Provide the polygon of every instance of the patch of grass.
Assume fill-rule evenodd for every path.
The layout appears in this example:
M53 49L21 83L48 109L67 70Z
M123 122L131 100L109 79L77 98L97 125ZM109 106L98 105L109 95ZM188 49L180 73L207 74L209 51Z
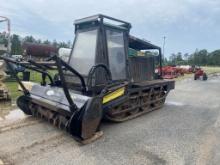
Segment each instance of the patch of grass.
M204 68L204 70L207 74L220 73L220 67L202 67L203 70Z
M16 101L17 98L21 95L22 95L22 92L20 91L18 91L18 85L17 81L13 80L9 78L9 79L6 80L5 83L8 88L9 89L12 100L12 101ZM34 71L30 71L30 81L40 83L42 78L41 77L41 73L36 72ZM55 70L50 70L49 72L52 77L53 77L54 74L58 72ZM21 80L22 80L22 73L19 73L18 75ZM47 80L46 78L47 82L49 82L48 79Z
M18 91L18 83L13 81L9 82L5 82L6 85L9 90L12 101L15 101L17 98L18 97L23 94L21 93L23 92Z
M213 67L203 66L205 67L200 67L208 74L220 73L220 67ZM174 80L178 81L188 78L193 78L194 74L185 74L184 76L180 76Z

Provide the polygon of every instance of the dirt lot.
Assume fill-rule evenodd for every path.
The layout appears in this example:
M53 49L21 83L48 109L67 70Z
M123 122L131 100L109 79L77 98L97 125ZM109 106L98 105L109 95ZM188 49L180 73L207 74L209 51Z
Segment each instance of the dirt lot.
M119 124L107 123L102 123L102 128L104 135L101 139L89 145L83 146L78 143L69 135L63 131L59 130L46 122L25 116L18 109L0 114L5 114L0 117L0 164L22 164L26 165L45 164L73 164L77 165L96 164L113 164L117 165L126 164L173 164L177 165L186 164L219 164L220 160L220 126L220 77L214 76L206 82L200 81L195 81L190 78L176 82L176 89L170 93L165 105L162 109L150 113L130 121Z

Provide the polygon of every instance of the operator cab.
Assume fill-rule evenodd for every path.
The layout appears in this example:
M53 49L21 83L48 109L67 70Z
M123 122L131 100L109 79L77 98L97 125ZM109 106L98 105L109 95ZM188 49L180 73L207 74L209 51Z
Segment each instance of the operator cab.
M96 15L82 19L80 19L75 21L75 38L70 56L68 62L69 66L75 69L82 76L86 83L87 90L94 94L98 94L108 83L112 85L112 81L121 83L126 82L141 82L155 79L155 61L158 61L157 67L161 65L161 48L148 42L129 35L129 32L131 27L130 23L103 15ZM68 71L65 75L68 87L75 90L80 90L81 84L79 78L69 72ZM141 57L137 55L130 57L130 50L143 53L143 51L147 52L147 50L158 50L157 59L160 60L155 60L156 58L152 56L145 56Z
M105 86L110 77L111 81L123 81L128 79L127 61L128 41L129 32L131 25L129 23L103 15L97 15L95 16L89 17L75 21L75 38L69 60L68 64L76 70L82 75L86 82L88 87L89 85L98 92ZM65 77L70 87L74 88L80 83L78 78L68 73ZM95 67L101 64L101 66ZM107 70L109 70L110 76Z

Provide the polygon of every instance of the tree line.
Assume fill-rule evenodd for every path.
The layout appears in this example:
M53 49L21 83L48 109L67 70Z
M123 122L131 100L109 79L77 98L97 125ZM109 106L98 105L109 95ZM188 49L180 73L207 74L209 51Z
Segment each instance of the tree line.
M37 39L32 36L28 36L22 37L16 34L13 34L11 37L11 54L15 54L20 55L18 54L23 54L22 44L26 42L34 43L39 44L45 44L53 46L57 48L63 47L64 48L71 48L71 43L72 45L71 41L63 42L59 42L55 40L51 41L49 40L45 40Z
M191 54L187 53L184 54L180 52L176 53L172 53L169 57L170 58L164 58L164 65L190 65L209 66L220 66L220 49L210 52L209 52L205 49L199 50L197 48L195 52ZM58 48L62 47L67 48L71 48L71 41L63 42L58 42L55 40L51 41L49 40L45 40L37 39L32 36L30 36L20 37L19 35L15 34L14 33L11 37L11 54L23 54L22 45L24 42L28 42L40 44L45 44L54 46Z
M220 49L215 50L211 52L209 52L205 49L200 50L196 49L196 50L194 53L190 54L186 53L184 54L180 52L176 53L172 53L169 57L164 59L164 65L191 65L208 66L220 66Z

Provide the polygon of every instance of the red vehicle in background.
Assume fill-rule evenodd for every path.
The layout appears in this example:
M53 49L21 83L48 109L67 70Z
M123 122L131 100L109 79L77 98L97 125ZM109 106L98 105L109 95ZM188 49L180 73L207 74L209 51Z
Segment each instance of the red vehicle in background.
M184 70L182 68L174 66L163 66L162 69L162 78L167 79L173 79L178 77L179 76L183 76L184 74ZM160 69L158 68L157 67L157 72L158 70L160 74Z
M196 80L200 79L204 80L204 81L208 79L208 77L206 73L204 72L205 71L200 68L200 67L196 67L195 70L194 76L194 80Z
M173 67L176 71L178 76L184 76L185 72L186 73L184 69L179 67Z
M193 73L194 69L195 66L185 65L180 65L179 68L181 68L183 73L186 74L188 74Z
M207 74L199 67L197 66L191 66L187 65L189 66L164 66L161 68L162 70L162 78L167 79L173 79L178 77L179 76L184 76L184 74L194 73L194 80L200 79L205 80L209 79L208 78ZM160 73L160 68L157 68L156 71Z
M167 79L171 79L179 77L178 76L176 68L171 66L163 66L162 69L162 78ZM161 71L158 67L157 69L160 74Z

